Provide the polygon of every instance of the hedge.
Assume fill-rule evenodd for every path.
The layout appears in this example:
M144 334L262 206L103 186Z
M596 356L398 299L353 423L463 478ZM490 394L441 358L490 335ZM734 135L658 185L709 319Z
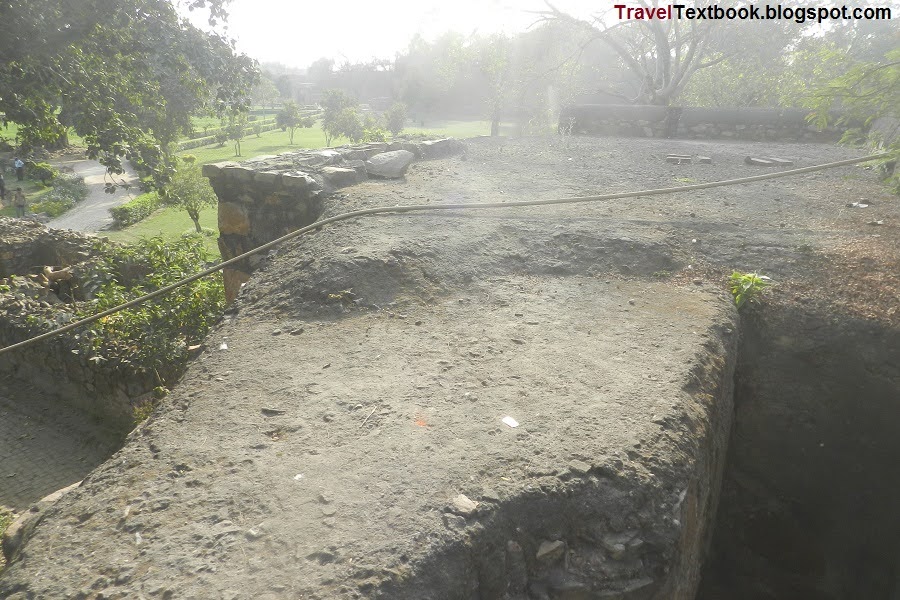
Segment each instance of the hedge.
M114 226L118 228L123 228L138 222L150 215L162 204L157 192L150 192L138 196L132 200L120 206L109 209L114 221Z

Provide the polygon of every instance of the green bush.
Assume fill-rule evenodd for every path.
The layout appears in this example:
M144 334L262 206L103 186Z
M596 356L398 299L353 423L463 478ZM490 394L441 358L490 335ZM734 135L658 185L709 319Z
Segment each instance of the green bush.
M114 221L115 228L123 228L138 222L147 217L160 207L162 203L157 192L149 192L138 196L125 204L109 209Z
M76 203L81 201L88 196L88 189L82 176L64 173L58 175L51 190L43 196L40 202L32 204L31 211L35 213L44 213L51 217L57 217L74 207Z
M221 275L217 273L180 287L164 296L106 317L94 323L92 329L82 334L83 352L88 360L128 366L142 372L155 373L161 385L169 386L182 374L189 356L188 347L199 343L212 325L221 315L225 305L224 288ZM212 257L205 248L201 235L174 240L157 237L143 240L133 246L105 246L104 259L86 285L92 292L93 298L90 302L82 303L78 318L90 316L176 282L201 270L210 262Z
M28 178L36 181L40 181L43 185L48 185L50 181L54 180L59 176L59 172L52 166L45 162L34 163L29 160L26 164L26 171Z

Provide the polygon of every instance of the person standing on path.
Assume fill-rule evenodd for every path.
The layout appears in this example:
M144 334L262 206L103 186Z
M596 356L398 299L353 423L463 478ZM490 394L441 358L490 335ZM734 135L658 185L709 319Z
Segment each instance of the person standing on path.
M2 172L0 172L0 205L5 204L6 197L5 180L3 176Z
M23 181L24 179L25 164L19 157L15 157L14 161L14 165L16 172L16 176L18 181Z
M23 218L25 215L27 202L23 191L21 187L17 187L14 199L14 203L16 211L16 216L19 218Z

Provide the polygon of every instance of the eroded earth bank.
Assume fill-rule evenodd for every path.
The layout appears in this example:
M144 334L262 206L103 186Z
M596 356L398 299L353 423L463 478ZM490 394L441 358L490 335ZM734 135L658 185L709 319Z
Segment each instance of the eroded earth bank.
M0 596L11 598L537 598L692 599L697 594L727 464L723 518L744 512L727 499L744 478L730 467L741 456L728 447L734 413L738 432L794 434L793 423L819 444L841 434L832 418L799 419L816 408L804 379L779 403L784 431L760 425L746 383L770 372L765 353L743 353L754 340L823 356L799 334L812 313L860 323L839 345L865 346L877 330L877 347L896 352L898 205L870 172L851 167L809 177L687 194L573 206L377 217L324 228L274 251L246 286L178 387L114 456L47 511L0 578ZM784 156L803 166L855 154L832 146L550 138L469 142L466 155L412 165L405 181L368 181L325 199L325 215L380 205L543 198L676 185L759 173L742 161L749 154ZM897 410L896 363L866 351L857 375L876 378L853 399L861 406L876 405L882 427L857 436L875 442L872 457L894 451L881 440ZM764 271L779 283L765 304L738 318L724 284L732 269ZM742 556L744 536L723 537L717 528L704 586L709 598L737 597L729 553ZM838 574L839 553L829 550L820 573L835 585L826 587L816 573L796 587L821 596L746 596L847 598L856 576ZM873 598L891 598L898 561L878 561ZM713 165L666 165L666 152L712 155ZM784 495L782 475L755 487L762 499ZM802 514L821 494L812 486L791 506ZM761 469L785 455L775 447L750 469ZM790 368L769 378L773 390L792 375ZM862 475L847 483L862 489L877 483ZM819 369L838 370L842 362L823 357ZM846 208L864 196L872 209ZM846 426L865 429L873 419L861 419ZM898 554L887 541L877 548ZM746 527L732 518L728 530Z

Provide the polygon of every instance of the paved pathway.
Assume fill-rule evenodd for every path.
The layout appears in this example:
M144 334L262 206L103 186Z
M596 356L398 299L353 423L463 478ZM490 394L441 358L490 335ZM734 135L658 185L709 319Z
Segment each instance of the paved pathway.
M83 176L89 189L89 196L73 209L48 223L49 227L60 229L70 229L82 232L95 232L109 227L113 222L109 209L129 201L141 193L138 185L133 185L127 189L120 187L112 194L105 193L105 182L114 180L106 173L106 168L95 161L82 159L56 163L57 167L70 167L78 174ZM136 184L138 177L126 162L126 174L114 176L115 183L123 181Z
M0 505L21 512L34 502L59 489L81 480L92 470L107 459L116 450L116 443L101 439L97 426L92 426L75 412L58 403L52 404L43 399L41 395L26 389L16 388L10 380L0 380Z

